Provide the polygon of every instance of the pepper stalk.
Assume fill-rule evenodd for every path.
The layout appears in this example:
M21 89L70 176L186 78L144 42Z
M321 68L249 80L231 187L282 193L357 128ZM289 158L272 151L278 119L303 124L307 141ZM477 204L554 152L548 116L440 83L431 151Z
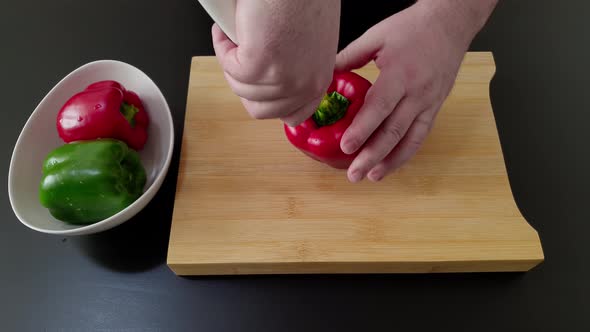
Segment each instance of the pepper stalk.
M139 109L133 105L123 102L120 108L120 111L129 124L133 127L135 126L135 116L139 111Z
M320 127L330 125L335 123L339 120L345 116L348 107L350 103L348 99L342 95L335 91L325 95L320 104L315 112L312 117L317 126Z

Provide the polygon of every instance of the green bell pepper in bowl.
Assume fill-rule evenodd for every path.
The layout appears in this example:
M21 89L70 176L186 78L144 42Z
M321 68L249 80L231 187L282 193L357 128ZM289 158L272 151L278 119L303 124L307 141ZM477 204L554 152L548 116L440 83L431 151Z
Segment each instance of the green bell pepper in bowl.
M113 139L97 139L99 140L73 142L59 147L48 154L44 161L42 169L43 174L40 185L39 198L42 205L57 219L70 224L91 224L107 218L126 208L142 195L144 186L146 182L146 172L136 151L128 147L124 142Z

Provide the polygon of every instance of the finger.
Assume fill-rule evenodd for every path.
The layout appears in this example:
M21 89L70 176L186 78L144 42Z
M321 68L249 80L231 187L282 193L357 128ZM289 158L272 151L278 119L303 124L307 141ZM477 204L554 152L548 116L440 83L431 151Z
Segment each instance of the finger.
M217 24L213 24L212 29L212 38L214 50L217 58L224 71L233 72L239 71L240 65L238 60L237 53L238 48L236 44L233 43L221 29Z
M294 105L294 101L290 98L281 99L267 102L253 101L243 98L241 98L242 103L246 110L252 118L261 120L266 119L280 118L287 115L291 113L299 107Z
M337 70L346 71L359 68L363 66L375 58L378 51L382 45L382 40L377 34L373 33L374 29L370 29L347 46L337 54L335 69Z
M301 109L303 99L298 96L291 96L291 97L269 101L260 102L248 100L244 98L241 98L243 104L249 114L256 119L266 119L285 118L297 111ZM303 104L307 104L304 100Z
M370 171L368 175L369 180L374 181L379 181L387 174L397 169L404 164L414 156L430 132L434 118L434 111L422 113L418 116L409 129L407 134L388 156Z
M369 171L385 158L404 137L419 112L420 102L412 98L405 97L398 105L394 111L379 127L371 137L350 166L348 172L348 176L351 182L357 182L366 176Z
M314 97L310 100L306 102L304 97L300 96L289 96L291 97L264 102L251 101L243 98L241 98L243 104L249 114L256 119L264 119L279 118L286 123L292 126L298 125L314 113L321 100L322 96L318 98ZM303 100L303 107L301 104Z
M292 128L302 123L314 114L323 98L323 95L322 95L312 100L310 103L309 103L293 112L289 115L280 119Z
M265 101L273 101L290 97L289 93L285 93L283 88L277 85L260 83L251 84L242 82L233 77L230 73L224 72L225 78L234 93L240 97L252 101L256 101L260 102Z
M341 148L344 153L351 154L357 151L386 118L391 114L404 94L402 86L395 79L398 75L386 74L380 74L375 83L368 91L363 105L349 127L343 135L341 142Z

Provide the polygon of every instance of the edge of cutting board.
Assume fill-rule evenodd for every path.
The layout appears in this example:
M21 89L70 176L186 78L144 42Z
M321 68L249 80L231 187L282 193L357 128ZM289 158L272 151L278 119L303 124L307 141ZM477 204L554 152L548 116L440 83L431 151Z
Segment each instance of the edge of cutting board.
M540 238L538 232L524 217L515 200L514 202L523 221L527 224L535 236L535 240L529 240L519 248L523 251L510 259L510 253L503 252L504 258L468 260L444 260L432 259L404 261L358 261L342 262L332 261L326 262L320 261L308 262L302 261L272 262L254 262L226 263L202 262L198 264L182 262L177 255L171 258L169 245L167 259L167 264L172 271L179 276L218 275L282 274L363 274L386 273L445 273L468 272L524 272L533 269L545 260ZM468 52L467 55L474 56L489 57L494 67L490 80L495 75L495 64L492 52L483 52ZM200 56L194 56L191 62L191 71L199 58L211 58ZM185 155L184 144L181 142L181 156ZM508 180L510 194L514 197L509 179ZM485 247L484 251L488 252L494 249ZM491 102L488 97L489 106L493 113ZM185 114L185 125L187 119Z
M542 262L542 258L516 261L497 260L491 261L440 261L418 262L303 262L277 263L240 263L238 268L235 263L221 264L203 264L169 263L168 265L175 274L180 276L217 275L257 275L320 274L418 274L441 273L467 273L490 272L524 272L530 270Z

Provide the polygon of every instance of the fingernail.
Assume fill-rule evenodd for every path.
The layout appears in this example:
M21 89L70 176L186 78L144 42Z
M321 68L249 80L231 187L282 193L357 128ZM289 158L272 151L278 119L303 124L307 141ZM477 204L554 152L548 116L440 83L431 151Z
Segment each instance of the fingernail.
M375 171L373 171L369 173L368 177L371 181L376 182L378 182L382 180L383 178L383 174L381 174Z
M342 146L342 151L347 154L349 154L353 153L356 149L356 147L354 143L350 141L346 141L348 142L344 142Z
M360 170L354 170L350 175L350 181L353 182L357 182L361 180L362 176Z

